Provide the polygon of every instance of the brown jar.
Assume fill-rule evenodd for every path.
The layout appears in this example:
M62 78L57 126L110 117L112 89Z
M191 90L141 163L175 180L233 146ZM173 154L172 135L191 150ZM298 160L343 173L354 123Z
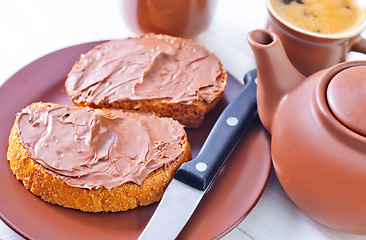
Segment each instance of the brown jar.
M194 38L207 29L212 20L217 3L217 0L121 0L121 14L127 25L136 33L146 33L150 32L167 34L169 35L187 38Z

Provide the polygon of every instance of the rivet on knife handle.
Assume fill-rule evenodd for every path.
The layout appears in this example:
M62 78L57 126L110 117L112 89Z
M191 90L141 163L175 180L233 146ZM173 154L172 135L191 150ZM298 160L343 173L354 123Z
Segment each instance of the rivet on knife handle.
M232 101L225 109L215 124L196 158L189 162L184 163L178 170L175 175L174 178L195 188L204 191L209 186L216 175L224 164L227 158L239 139L247 130L257 114L256 107L256 79L257 75L256 70L251 70L244 78L245 84L244 88Z

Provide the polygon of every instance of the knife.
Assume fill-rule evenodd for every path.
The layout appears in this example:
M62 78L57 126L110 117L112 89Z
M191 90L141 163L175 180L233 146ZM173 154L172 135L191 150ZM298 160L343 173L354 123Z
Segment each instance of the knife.
M160 240L167 239L171 240L176 238L191 216L205 193L224 164L226 160L243 134L247 131L257 114L256 93L256 83L257 73L255 69L248 72L244 78L245 86L223 111L213 127L196 158L183 164L177 171L167 188L158 206L149 222L138 239L141 240L151 240L155 239Z

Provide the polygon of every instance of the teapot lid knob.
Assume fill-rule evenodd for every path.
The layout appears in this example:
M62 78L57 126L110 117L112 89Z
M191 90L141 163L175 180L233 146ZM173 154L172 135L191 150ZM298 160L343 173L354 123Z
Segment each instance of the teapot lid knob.
M327 98L330 109L336 118L344 125L353 131L365 137L366 137L366 66L355 66L346 69L336 74L331 80L327 88Z

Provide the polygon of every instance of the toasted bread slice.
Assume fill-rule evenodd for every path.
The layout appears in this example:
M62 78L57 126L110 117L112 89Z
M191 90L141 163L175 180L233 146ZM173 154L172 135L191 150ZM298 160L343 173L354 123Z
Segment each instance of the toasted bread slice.
M16 177L34 194L51 203L88 212L94 212L123 211L150 204L160 200L167 186L172 179L175 172L181 164L191 159L191 153L186 134L182 126L175 120L168 118L160 118L150 115L131 112L124 112L106 109L71 108L49 103L35 103L28 107L18 114L10 134L7 156L12 170ZM98 161L84 158L83 162L78 162L80 156L72 149L79 142L66 142L75 137L82 139L84 134L88 135L90 130L81 129L79 119L72 120L72 116L83 116L80 121L88 122L82 113L88 113L96 123L93 127L92 138L88 143L93 144L91 148L97 156L101 155L106 144L110 147L107 157L96 158ZM117 127L111 126L118 131L126 126L122 124L132 118L131 122L142 121L142 129L146 129L148 137L144 137L143 132L138 135L112 134L121 139L126 139L126 147L118 141L118 149L107 142L111 139L106 137L106 125L99 124L99 118L105 118L108 124L115 124L114 120L122 125ZM144 146L145 139L150 139L146 152L142 155L134 156L135 147L138 153ZM108 160L112 169L102 173L98 172ZM145 176L127 176L135 169L137 173L144 172ZM77 134L68 129L60 130L64 125L71 124L70 129L76 129ZM63 113L63 108L70 109L77 109L75 115L71 110ZM135 144L139 141L131 138L143 138L142 144ZM56 160L52 157L56 154L65 157ZM132 169L127 169L123 166L127 163L131 163ZM133 164L135 160L139 160L140 164ZM131 131L138 131L135 126ZM141 164L145 164L143 167L137 167ZM125 155L132 155L126 159ZM54 111L60 111L61 115ZM143 160L138 158L144 156ZM118 153L113 155L113 151Z
M119 40L112 40L99 45L80 57L79 61L75 64L69 74L65 84L68 95L76 106L99 108L117 108L130 109L147 112L154 112L157 116L170 117L178 121L186 127L199 127L204 119L205 114L215 106L221 97L225 89L227 80L227 74L220 61L214 54L209 52L205 47L188 40L166 35L146 34L138 37Z

